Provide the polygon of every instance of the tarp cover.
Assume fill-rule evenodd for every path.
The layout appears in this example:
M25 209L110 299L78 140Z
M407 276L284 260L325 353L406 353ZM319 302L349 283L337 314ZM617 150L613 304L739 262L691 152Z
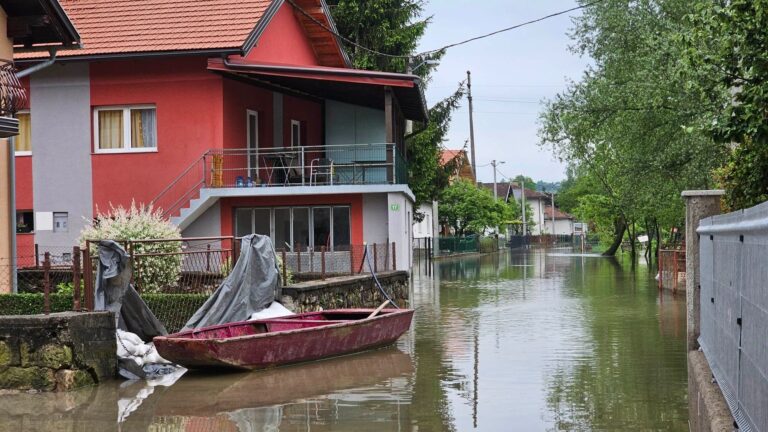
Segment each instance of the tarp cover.
M109 240L101 240L99 244L98 256L99 262L97 273L95 300L95 310L109 310L116 315L117 328L137 335L145 342L151 341L154 337L167 334L165 327L154 315L130 283L132 274L132 270L129 257L125 250L116 242Z
M280 280L277 260L271 240L268 236L252 234L242 238L241 253L231 273L213 294L189 320L183 329L199 328L214 325L248 320L253 313L263 310L279 297Z

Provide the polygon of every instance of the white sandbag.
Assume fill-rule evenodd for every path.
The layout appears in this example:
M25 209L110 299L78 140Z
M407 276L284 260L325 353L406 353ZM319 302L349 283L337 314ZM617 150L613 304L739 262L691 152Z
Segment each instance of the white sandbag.
M287 316L296 315L281 304L277 302L272 302L269 307L258 312L253 313L250 317L249 321L283 317Z

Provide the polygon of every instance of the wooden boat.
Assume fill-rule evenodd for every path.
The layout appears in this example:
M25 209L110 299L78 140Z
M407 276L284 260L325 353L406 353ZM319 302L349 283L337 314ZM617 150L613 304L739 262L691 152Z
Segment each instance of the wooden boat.
M158 352L163 358L191 369L214 368L261 369L343 355L380 347L394 343L410 326L414 310L406 309L380 309L345 309L306 313L280 318L238 322L189 330L153 339Z

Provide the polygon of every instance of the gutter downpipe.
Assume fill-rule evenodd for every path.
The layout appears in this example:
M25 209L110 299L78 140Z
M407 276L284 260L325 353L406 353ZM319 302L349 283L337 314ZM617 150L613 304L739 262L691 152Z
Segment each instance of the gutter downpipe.
M9 155L10 161L9 165L10 189L9 199L10 203L11 237L11 267L13 275L12 278L12 294L18 294L18 288L17 258L16 253L17 246L16 235L17 227L15 195L16 182L15 173L15 141L16 137L13 137L9 146ZM23 78L52 65L56 60L57 49L54 47L49 49L49 59L15 74L17 78Z
M31 74L48 67L52 65L56 60L57 48L50 48L49 51L50 55L49 59L42 62L31 67L16 73L17 78L22 78L31 75Z

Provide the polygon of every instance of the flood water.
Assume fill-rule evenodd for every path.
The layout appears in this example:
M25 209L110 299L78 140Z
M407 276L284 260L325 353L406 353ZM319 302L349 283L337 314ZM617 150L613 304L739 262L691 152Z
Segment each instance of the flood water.
M187 374L170 386L120 382L64 394L0 396L0 431L118 431L412 431L687 430L684 296L660 294L647 267L613 259L538 250L525 253L509 253L436 262L431 276L425 275L425 265L414 267L412 302L416 312L414 327L394 347L342 358L262 372L209 375Z

